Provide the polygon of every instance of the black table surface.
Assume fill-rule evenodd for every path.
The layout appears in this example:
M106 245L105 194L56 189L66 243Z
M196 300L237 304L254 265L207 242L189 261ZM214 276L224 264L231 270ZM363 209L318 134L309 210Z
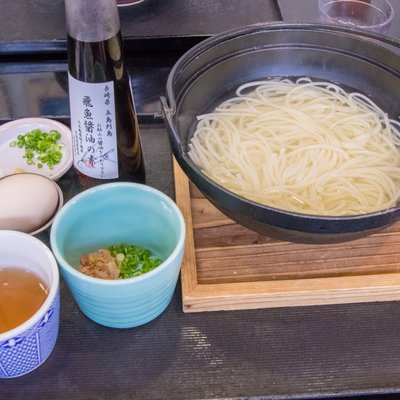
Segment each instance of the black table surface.
M116 399L300 399L339 398L369 395L370 399L400 399L400 302L390 302L196 313L184 314L179 283L168 309L155 320L141 327L120 330L103 327L94 323L82 315L62 280L60 331L56 347L48 360L37 370L21 378L0 381L0 399ZM140 5L120 9L122 27L141 127L148 184L174 197L171 153L159 108L159 95L163 93L166 78L177 57L195 43L213 34L245 24L269 21L311 21L317 19L316 0L168 0L147 0ZM66 78L65 28L63 0L2 0L2 21L0 28L0 122L22 117L41 116L55 118L68 123L69 112ZM71 169L59 182L67 201L79 191ZM400 0L392 0L398 12L389 34L400 37ZM49 231L38 236L47 244Z

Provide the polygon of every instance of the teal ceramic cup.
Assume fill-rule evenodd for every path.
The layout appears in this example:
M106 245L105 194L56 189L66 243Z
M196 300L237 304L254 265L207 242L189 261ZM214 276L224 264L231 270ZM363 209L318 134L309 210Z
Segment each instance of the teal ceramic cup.
M171 301L178 279L183 257L185 238L185 225L183 217L175 202L163 193L149 186L134 183L118 182L101 185L87 190L79 194L66 203L58 213L52 225L50 236L51 247L59 265L61 274L81 311L90 319L102 325L115 328L128 328L145 324L160 315ZM139 276L126 279L110 280L91 277L79 272L80 256L119 243L133 244L147 249L164 261L156 268Z

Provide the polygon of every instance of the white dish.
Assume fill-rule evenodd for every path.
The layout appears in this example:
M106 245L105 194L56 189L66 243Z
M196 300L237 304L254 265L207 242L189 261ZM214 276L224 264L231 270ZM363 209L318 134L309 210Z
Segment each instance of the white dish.
M69 170L73 163L72 136L70 128L63 124L55 120L44 118L22 118L4 124L0 126L0 177L13 174L19 171L35 173L46 176L56 181ZM17 139L18 135L22 135L35 129L40 129L45 132L52 130L56 130L62 135L58 142L64 145L61 150L62 154L61 161L51 169L46 164L41 168L35 165L28 165L24 156L25 150L16 146L12 147L11 142Z

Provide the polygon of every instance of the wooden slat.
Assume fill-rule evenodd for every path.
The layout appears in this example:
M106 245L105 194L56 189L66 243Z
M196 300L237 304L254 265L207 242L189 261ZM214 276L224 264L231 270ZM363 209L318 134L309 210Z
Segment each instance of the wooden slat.
M175 193L176 199L180 198L177 203L181 210L186 222L186 230L185 249L181 272L181 277L182 291L185 293L190 293L197 285L197 277L196 258L194 240L194 235L191 210L191 206L189 184L188 180L175 160L173 166L175 182Z
M400 300L400 223L395 224L385 230L365 238L343 243L318 245L294 243L281 241L258 234L234 222L218 211L198 190L187 178L174 160L176 200L184 215L187 226L186 250L181 274L182 286L183 308L185 312L211 311L256 308L378 301Z

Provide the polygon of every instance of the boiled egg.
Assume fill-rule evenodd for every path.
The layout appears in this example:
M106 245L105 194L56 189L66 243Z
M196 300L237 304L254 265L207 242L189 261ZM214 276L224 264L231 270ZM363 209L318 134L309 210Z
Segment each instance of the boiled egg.
M62 192L56 183L51 179L41 175L32 173L20 173L18 174L8 175L0 179L0 229L16 230L27 233L35 233L48 225L54 217L63 200Z

